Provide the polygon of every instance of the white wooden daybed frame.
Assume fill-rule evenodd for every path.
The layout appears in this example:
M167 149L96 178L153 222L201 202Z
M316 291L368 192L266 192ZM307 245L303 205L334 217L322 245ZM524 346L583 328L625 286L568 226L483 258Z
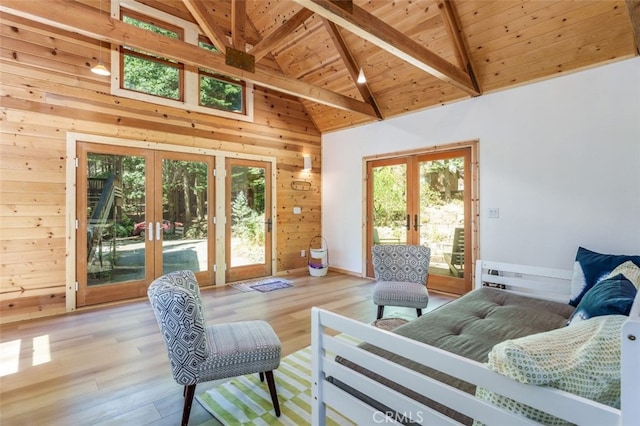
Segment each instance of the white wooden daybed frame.
M376 346L465 381L490 390L579 425L637 425L640 418L640 292L637 294L629 318L622 327L621 392L622 397L620 410L552 388L523 384L492 371L483 364L319 308L312 308L312 425L325 424L327 405L357 424L395 424L394 420L333 384L327 377L333 377L399 413L412 418L417 423L427 425L460 423L410 398L335 361L336 354L352 361L363 367L395 381L461 413L489 425L509 425L534 424L531 420L513 414L448 385L359 348L355 342L374 342ZM504 290L544 299L566 302L569 298L572 271L477 260L474 287L504 285ZM351 336L356 339L345 339L344 335Z

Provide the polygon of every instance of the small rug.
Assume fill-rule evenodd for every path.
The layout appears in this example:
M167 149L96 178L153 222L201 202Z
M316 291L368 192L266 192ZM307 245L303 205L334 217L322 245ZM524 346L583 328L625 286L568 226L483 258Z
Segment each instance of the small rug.
M279 280L274 282L268 283L256 284L251 286L251 288L257 291L262 292L267 292L279 289L291 287L293 286L292 282Z
M260 382L258 374L247 375L232 379L216 386L196 396L196 400L209 412L224 425L228 426L243 425L286 425L297 426L310 424L311 412L311 348L307 347L282 359L279 368L274 373L281 412L281 416L276 418L266 381ZM327 425L352 425L354 424L330 408L327 408Z
M390 331L408 322L408 320L400 318L382 318L378 319L371 323L375 327Z
M263 292L267 292L279 289L291 287L294 285L291 281L285 279L274 277L270 277L268 278L262 278L254 280L244 281L239 282L230 284L232 287L240 291L247 292L256 291Z

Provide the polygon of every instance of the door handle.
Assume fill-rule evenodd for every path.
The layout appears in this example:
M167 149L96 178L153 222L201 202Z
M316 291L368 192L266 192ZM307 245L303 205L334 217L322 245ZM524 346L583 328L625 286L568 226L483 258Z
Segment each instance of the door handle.
M272 230L272 219L268 219L265 223L267 226L267 232L271 232Z
M161 237L161 225L159 221L157 222L156 223L156 240L159 241L160 241Z
M414 215L414 230L417 231L418 231L419 226L418 223L418 215L416 215L418 214Z
M153 222L149 222L147 225L146 233L147 233L149 241L153 241Z
M410 231L410 216L411 215L407 214L406 219L406 230L409 231Z

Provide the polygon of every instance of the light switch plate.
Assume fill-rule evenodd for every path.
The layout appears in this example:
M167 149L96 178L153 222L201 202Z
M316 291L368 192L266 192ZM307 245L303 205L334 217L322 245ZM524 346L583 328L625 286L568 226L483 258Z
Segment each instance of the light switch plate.
M499 208L489 208L488 211L488 217L491 218L499 218Z
M301 214L301 207L293 207L293 214Z

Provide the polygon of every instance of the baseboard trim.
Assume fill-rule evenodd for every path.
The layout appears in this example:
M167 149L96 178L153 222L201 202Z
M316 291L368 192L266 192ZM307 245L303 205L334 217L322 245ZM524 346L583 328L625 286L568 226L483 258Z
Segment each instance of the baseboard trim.
M331 272L335 272L355 277L364 278L365 278L363 274L361 272L357 272L335 267L329 266L329 271Z

